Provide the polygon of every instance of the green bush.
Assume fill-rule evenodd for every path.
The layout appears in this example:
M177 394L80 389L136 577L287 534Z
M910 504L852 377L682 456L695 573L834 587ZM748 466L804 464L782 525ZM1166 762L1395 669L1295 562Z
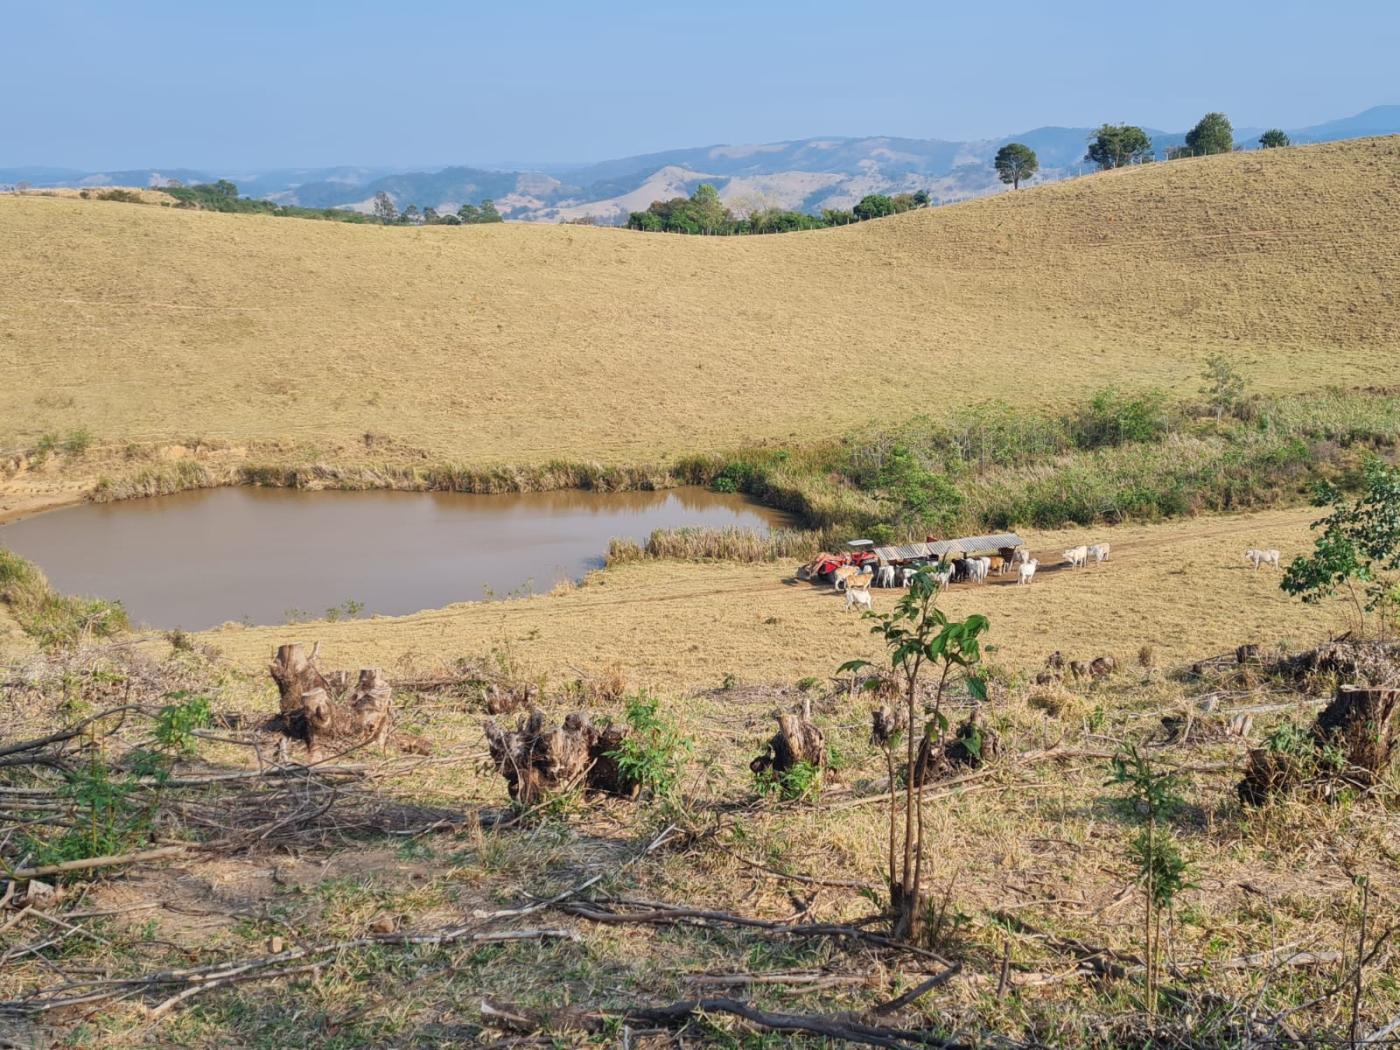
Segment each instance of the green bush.
M774 796L783 801L803 801L813 798L819 793L822 779L822 770L814 764L804 761L800 761L782 772L767 768L755 774L755 781L760 791Z
M91 446L93 439L91 431L84 427L79 427L69 432L63 439L62 446L64 453L70 456L79 456L85 453Z
M617 762L623 781L634 785L655 799L668 799L677 787L687 759L692 750L692 743L681 734L673 721L660 715L660 699L643 690L625 701L625 719L631 731L609 756Z

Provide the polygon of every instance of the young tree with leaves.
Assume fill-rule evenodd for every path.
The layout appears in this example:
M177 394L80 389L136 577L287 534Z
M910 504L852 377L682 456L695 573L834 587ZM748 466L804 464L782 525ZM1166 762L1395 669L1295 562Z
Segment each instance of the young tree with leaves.
M1139 823L1141 829L1129 847L1137 870L1136 875L1145 892L1144 929L1146 965L1146 1000L1149 1014L1155 1013L1161 950L1161 915L1170 909L1178 893L1186 887L1186 865L1170 829L1162 824L1183 806L1182 781L1178 773L1154 770L1151 759L1133 744L1111 760L1109 786L1123 786L1125 793L1124 803L1129 817Z
M1365 462L1363 491L1352 501L1327 482L1318 486L1313 504L1331 507L1331 513L1311 525L1323 531L1315 540L1313 554L1296 558L1287 569L1281 583L1282 590L1313 605L1344 590L1356 610L1356 634L1364 635L1368 614L1375 614L1383 634L1400 610L1400 468L1391 467L1375 456Z
M1194 156L1208 155L1231 152L1234 148L1233 129L1227 116L1219 111L1206 114L1185 136L1186 145Z
M1262 134L1258 141L1260 147L1264 149L1284 148L1292 144L1288 135L1282 129L1269 129Z
M1242 401L1245 388L1245 380L1234 368L1230 360L1224 354L1214 353L1207 357L1206 366L1202 374L1204 382L1200 392L1206 396L1208 405L1214 410L1217 422L1221 420L1225 413L1235 411Z
M1151 160L1153 154L1151 140L1141 127L1129 125L1114 125L1104 124L1098 128L1091 138L1085 159L1106 170Z
M1000 148L994 159L994 165L1001 181L1013 185L1013 189L1019 189L1019 182L1033 178L1038 170L1038 160L1034 151L1029 147L1020 143L1008 143Z
M902 711L876 713L874 737L886 754L891 777L888 816L888 889L893 936L916 942L923 934L928 910L922 890L924 843L922 812L923 778L915 774L919 742L926 740L930 753L948 731L948 721L941 709L945 693L955 673L960 673L974 699L985 700L985 681L976 671L981 659L981 637L990 626L986 617L975 613L963 621L952 621L935 605L939 588L927 568L918 572L890 614L866 614L876 622L870 631L884 638L892 670L901 685ZM920 674L932 668L938 675L932 710L921 706ZM902 738L905 754L905 774L902 794L895 783L894 750ZM843 663L837 674L854 673L875 666L864 659ZM865 681L867 690L883 684L879 676ZM902 825L902 850L898 847Z

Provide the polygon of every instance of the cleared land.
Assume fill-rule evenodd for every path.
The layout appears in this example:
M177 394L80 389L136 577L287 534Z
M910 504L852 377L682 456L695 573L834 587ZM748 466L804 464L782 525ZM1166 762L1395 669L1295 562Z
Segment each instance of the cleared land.
M1400 314L1392 298L1400 277L1400 140L1388 138L1151 165L843 229L753 238L686 238L577 227L376 228L25 195L0 197L0 431L0 446L83 425L101 441L291 441L328 456L348 456L368 431L468 464L539 462L554 457L640 462L751 440L834 435L878 412L898 416L989 396L1074 400L1110 380L1194 392L1202 355L1223 346L1250 363L1260 389L1400 382Z

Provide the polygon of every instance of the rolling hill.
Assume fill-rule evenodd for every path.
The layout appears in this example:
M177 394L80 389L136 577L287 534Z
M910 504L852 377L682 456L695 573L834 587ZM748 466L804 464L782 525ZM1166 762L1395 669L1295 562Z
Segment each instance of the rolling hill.
M89 172L37 167L0 169L0 186L26 182L36 186L162 185L172 178L187 183L229 178L248 196L265 197L284 204L369 210L376 193L388 193L401 208L413 204L449 211L490 197L509 219L550 222L588 217L605 222L623 222L628 214L666 196L689 195L702 181L715 184L725 202L740 212L771 206L819 213L822 208L849 208L867 194L925 190L940 204L1004 191L991 166L997 150L1010 141L1024 142L1038 152L1040 184L1085 173L1084 152L1091 128L1054 126L969 142L882 136L809 138L783 142L693 147L619 158L588 165L559 165L532 171L453 166L434 171L397 171L354 167L207 172L183 169ZM1400 133L1400 106L1376 106L1356 115L1287 131L1297 144ZM1148 129L1158 156L1184 142L1185 132ZM1235 139L1243 148L1253 148L1263 128L1236 128Z
M1400 137L1195 159L1114 172L849 227L767 237L701 238L573 226L379 227L212 213L71 198L0 195L0 448L34 442L40 434L85 425L102 442L291 441L310 455L348 454L370 432L465 464L536 463L557 457L633 463L755 439L783 441L836 434L851 426L995 397L1031 405L1076 399L1108 382L1195 394L1202 356L1218 349L1234 355L1257 389L1286 390L1325 384L1400 384Z

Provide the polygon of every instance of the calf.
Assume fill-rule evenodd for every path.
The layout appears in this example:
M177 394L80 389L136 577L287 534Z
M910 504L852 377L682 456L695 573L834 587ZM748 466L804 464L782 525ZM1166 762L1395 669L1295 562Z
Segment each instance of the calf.
M1100 543L1092 545L1088 549L1088 555L1093 558L1096 565L1100 564L1108 559L1111 549L1109 543Z
M835 590L840 591L844 589L850 581L855 580L859 577L867 574L853 565L845 565L837 568L833 573L833 585Z
M1063 554L1067 562L1074 568L1080 568L1086 566L1089 553L1089 548L1083 544L1074 548L1064 550Z
M846 590L846 608L848 610L859 605L868 611L874 611L868 582L863 585L858 585L854 583L848 583Z

